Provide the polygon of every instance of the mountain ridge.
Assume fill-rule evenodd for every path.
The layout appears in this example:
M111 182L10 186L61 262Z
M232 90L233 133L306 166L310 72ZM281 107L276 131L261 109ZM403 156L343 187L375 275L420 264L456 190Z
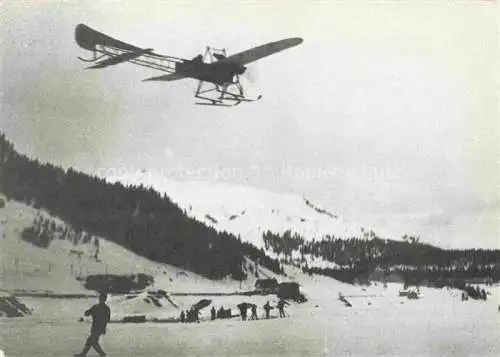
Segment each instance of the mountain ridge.
M229 232L258 247L263 247L263 233L269 231L280 234L290 231L298 234L307 240L318 240L328 236L334 236L346 239L368 237L379 231L375 228L346 220L340 214L336 214L305 197L288 193L278 193L250 186L200 181L177 181L166 179L162 175L151 172L137 172L132 174L104 178L110 182L120 182L127 185L144 185L167 195L190 216L220 231ZM400 239L396 235L382 231L379 235L396 240Z
M1 134L0 139L0 190L6 197L46 211L71 225L77 231L85 230L88 234L99 236L152 261L167 263L217 281L228 277L240 281L245 280L249 273L243 268L247 257L277 274L284 274L284 265L291 264L307 273L316 272L351 282L360 277L366 279L376 269L386 272L397 269L409 279L445 279L483 276L500 277L500 250L446 250L420 242L419 237L403 236L401 240L387 239L370 229L344 219L300 196L275 193L245 186L237 186L228 191L227 186L200 182L189 184L163 180L160 187L135 176L124 183L76 171L71 168L64 170L53 165L33 160L15 151L14 146ZM47 236L31 234L31 241L46 246ZM41 231L38 225L34 232Z

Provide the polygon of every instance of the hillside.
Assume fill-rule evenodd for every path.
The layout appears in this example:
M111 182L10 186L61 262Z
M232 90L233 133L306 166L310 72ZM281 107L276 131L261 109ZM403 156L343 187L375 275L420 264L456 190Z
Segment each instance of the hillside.
M38 162L18 153L4 135L0 135L0 190L6 197L46 211L70 224L77 231L85 231L92 235L103 237L141 256L160 263L165 263L197 273L211 279L222 279L228 277L237 280L245 279L243 264L246 256L251 256L255 259L262 258L261 263L276 272L280 271L279 264L265 257L265 253L251 245L244 244L234 235L224 232L220 232L185 214L179 206L172 202L168 196L145 186L127 187L121 184L112 184L101 179L72 169L64 170L49 164Z
M241 237L245 241L253 244L260 248L264 246L263 235L267 230L277 234L283 234L288 231L301 236L307 241L317 240L327 236L334 236L345 239L370 237L376 233L392 239L401 239L389 232L381 232L375 228L346 220L339 214L323 208L304 197L286 193L273 192L253 187L201 181L190 181L182 182L167 179L157 172L144 172L105 178L110 182L119 182L126 185L151 187L161 193L166 194L190 216L221 232L226 231Z
M107 178L111 182L121 182L128 185L145 185L168 195L190 216L221 232L225 231L238 235L241 239L263 249L266 254L284 264L293 265L309 272L329 275L343 281L366 280L376 275L380 277L391 272L397 272L410 281L477 278L500 279L500 251L479 249L443 249L420 241L420 237L409 236L405 234L398 238L388 232L380 232L375 228L347 221L337 213L322 207L306 198L290 194L271 192L253 187L198 181L184 182L169 180L158 172L137 172L133 174ZM371 274L378 269L378 274Z
M99 236L95 236L85 239L85 232L76 232L72 226L42 210L11 200L6 200L0 194L0 199L5 202L4 207L0 208L0 249L2 260L0 275L0 290L5 291L41 292L71 294L93 294L84 287L84 280L88 275L107 274L127 275L136 274L146 274L154 277L154 284L149 287L153 289L160 289L174 293L213 292L230 292L252 289L257 278L248 268L255 263L246 259L243 267L248 277L242 282L226 279L215 282L207 278L183 269L168 264L151 261ZM50 231L52 238L45 248L23 239L23 232L34 227L39 221L46 222L48 226L54 226L54 231ZM259 267L261 276L277 276L263 267ZM99 242L99 250L97 260L94 242L97 238ZM66 232L65 236L60 232Z

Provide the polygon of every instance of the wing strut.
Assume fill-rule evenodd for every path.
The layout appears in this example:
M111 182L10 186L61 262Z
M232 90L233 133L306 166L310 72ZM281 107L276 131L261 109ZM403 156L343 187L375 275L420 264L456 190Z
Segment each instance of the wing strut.
M158 70L169 73L175 73L175 64L187 61L181 58L154 53L152 49L144 49L116 39L93 29L83 24L78 24L75 29L75 40L80 47L93 52L93 57L89 59L78 57L82 61L96 64L88 68L102 68L124 62L129 62L138 65Z

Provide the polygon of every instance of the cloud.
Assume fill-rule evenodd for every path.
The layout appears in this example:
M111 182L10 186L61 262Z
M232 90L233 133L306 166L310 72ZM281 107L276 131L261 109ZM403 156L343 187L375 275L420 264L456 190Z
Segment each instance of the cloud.
M5 99L10 105L16 108L15 113L11 113L8 120L14 121L11 125L17 130L23 133L23 140L29 142L29 151L37 156L49 161L66 165L82 166L80 160L98 160L108 151L108 145L113 143L119 129L118 125L122 110L122 100L112 92L100 86L92 85L90 81L81 76L75 76L70 72L43 69L25 74L22 80L6 94Z

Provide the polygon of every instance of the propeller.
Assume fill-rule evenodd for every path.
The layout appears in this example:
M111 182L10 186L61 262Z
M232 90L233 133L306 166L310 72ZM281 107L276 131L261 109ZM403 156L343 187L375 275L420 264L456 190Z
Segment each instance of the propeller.
M243 74L243 77L251 83L254 84L258 81L259 74L258 67L254 64L250 66L248 66L247 65L246 70Z
M256 83L258 79L258 72L257 68L254 63L254 65L250 66L251 67L246 67L246 69L242 76L248 81L252 84ZM213 53L213 56L219 61L223 60L227 57L226 56L220 53Z

